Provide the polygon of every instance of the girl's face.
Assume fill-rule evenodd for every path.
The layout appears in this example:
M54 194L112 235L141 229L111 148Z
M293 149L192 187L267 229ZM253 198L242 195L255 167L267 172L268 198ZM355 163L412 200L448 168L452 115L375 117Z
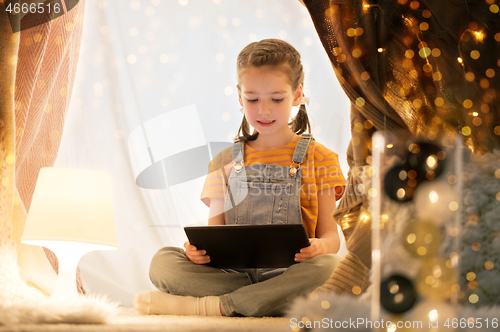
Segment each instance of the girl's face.
M289 135L291 130L288 125L292 107L300 104L302 93L302 84L294 91L285 72L265 66L262 67L252 67L246 70L241 76L238 87L239 101L249 124L259 132L259 138L264 135L271 139L274 137L287 137L282 135Z

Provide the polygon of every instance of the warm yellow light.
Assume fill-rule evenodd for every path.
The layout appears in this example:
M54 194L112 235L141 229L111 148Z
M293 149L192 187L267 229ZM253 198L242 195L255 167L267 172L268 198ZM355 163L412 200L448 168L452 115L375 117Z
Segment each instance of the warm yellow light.
M476 279L476 274L473 272L468 272L466 276L466 278L468 281L472 281Z
M441 97L437 97L434 101L435 105L439 107L444 105L444 99Z
M437 310L434 309L429 312L429 320L432 321L436 321L438 318L438 314Z
M407 242L410 244L414 243L416 240L416 235L413 233L412 233L408 235L407 238Z
M21 238L22 243L47 247L55 253L59 261L59 278L52 297L77 297L75 281L77 261L85 254L94 250L111 250L117 248L117 244L111 190L111 177L108 173L87 170L64 168L42 168L39 174L24 232Z
M460 56L459 58L458 56L457 61L462 64L463 62L462 58Z
M429 194L429 199L432 203L436 203L438 201L439 197L439 196L435 191L431 191Z
M432 51L429 47L422 47L419 51L419 56L423 58L426 58L431 55Z
M388 323L388 326L386 330L388 331L386 332L395 332L397 329L397 325L395 324L391 324L389 325Z
M427 158L426 163L429 168L434 169L437 167L437 157L436 155L432 155Z
M391 285L389 290L391 294L395 294L399 292L399 285L395 284L393 284Z
M432 273L435 279L436 278L440 278L443 272L442 271L441 266L437 265L435 265L432 269Z
M373 198L374 197L376 197L378 192L377 193L377 189L375 188L370 188L368 191L368 195Z
M425 247L421 246L422 247L418 247L417 250L417 254L421 256L425 256L427 253L427 249Z
M64 168L42 168L39 174L22 241L66 241L87 243L117 247L112 201L111 186L111 177L108 173L87 170Z
M483 32L479 31L474 31L474 35L476 39L478 42L482 42L484 38L484 36L485 36Z
M457 202L453 201L449 203L449 207L448 205L450 211L457 211L459 207L459 204Z
M330 304L327 300L323 300L321 303L321 307L324 309L326 309L330 308Z
M370 215L368 214L370 213L364 212L360 215L360 222L365 223L369 221L370 219Z
M470 135L472 131L470 127L468 126L464 126L461 131L463 132L461 133L465 136L469 136Z

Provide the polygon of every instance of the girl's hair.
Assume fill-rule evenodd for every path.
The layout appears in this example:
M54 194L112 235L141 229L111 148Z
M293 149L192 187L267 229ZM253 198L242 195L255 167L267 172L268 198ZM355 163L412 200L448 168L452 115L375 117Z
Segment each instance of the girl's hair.
M293 91L295 91L300 85L304 83L304 74L299 52L291 45L283 40L275 39L265 39L258 42L254 42L246 46L239 54L237 60L237 72L238 84L241 84L241 75L248 69L252 67L257 67L268 66L286 73ZM305 105L301 103L298 113L289 124L292 131L299 135L305 132L306 130L311 131L310 124L306 110ZM258 131L251 135L248 122L245 116L244 116L237 135L244 140L255 140L258 136Z

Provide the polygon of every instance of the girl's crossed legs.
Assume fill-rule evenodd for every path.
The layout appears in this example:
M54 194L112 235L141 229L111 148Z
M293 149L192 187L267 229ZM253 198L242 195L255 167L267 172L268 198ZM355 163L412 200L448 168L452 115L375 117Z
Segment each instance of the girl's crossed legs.
M292 265L282 274L264 281L257 282L247 273L228 273L217 268L192 263L184 253L183 249L175 247L164 247L157 252L152 260L150 270L150 277L153 284L161 291L175 295L188 296L210 300L212 307L220 302L227 316L241 315L250 317L269 316L280 316L297 297L306 296L327 281L340 260L337 255L322 255L301 263ZM168 314L168 310L157 309L152 311ZM179 315L179 310L174 313ZM192 314L191 310L186 314Z

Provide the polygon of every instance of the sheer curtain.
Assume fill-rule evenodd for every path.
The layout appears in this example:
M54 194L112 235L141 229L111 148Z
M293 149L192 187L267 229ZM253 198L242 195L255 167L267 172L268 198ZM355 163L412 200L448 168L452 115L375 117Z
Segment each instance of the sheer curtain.
M119 250L112 252L92 252L79 261L85 286L92 293L103 294L125 305L131 305L135 293L153 288L148 277L149 262L153 254L162 246L181 246L186 239L182 226L206 223L208 209L200 202L199 197L210 158L224 147L229 146L238 129L242 116L237 96L235 62L237 54L249 42L266 38L281 38L295 46L301 54L305 70L305 93L310 99L308 110L315 138L339 154L343 172L347 171L345 155L350 137L349 102L339 85L306 9L296 0L263 1L259 0L181 0L123 1L87 0L83 38L75 85L55 167L78 167L108 172L112 175L115 216Z

